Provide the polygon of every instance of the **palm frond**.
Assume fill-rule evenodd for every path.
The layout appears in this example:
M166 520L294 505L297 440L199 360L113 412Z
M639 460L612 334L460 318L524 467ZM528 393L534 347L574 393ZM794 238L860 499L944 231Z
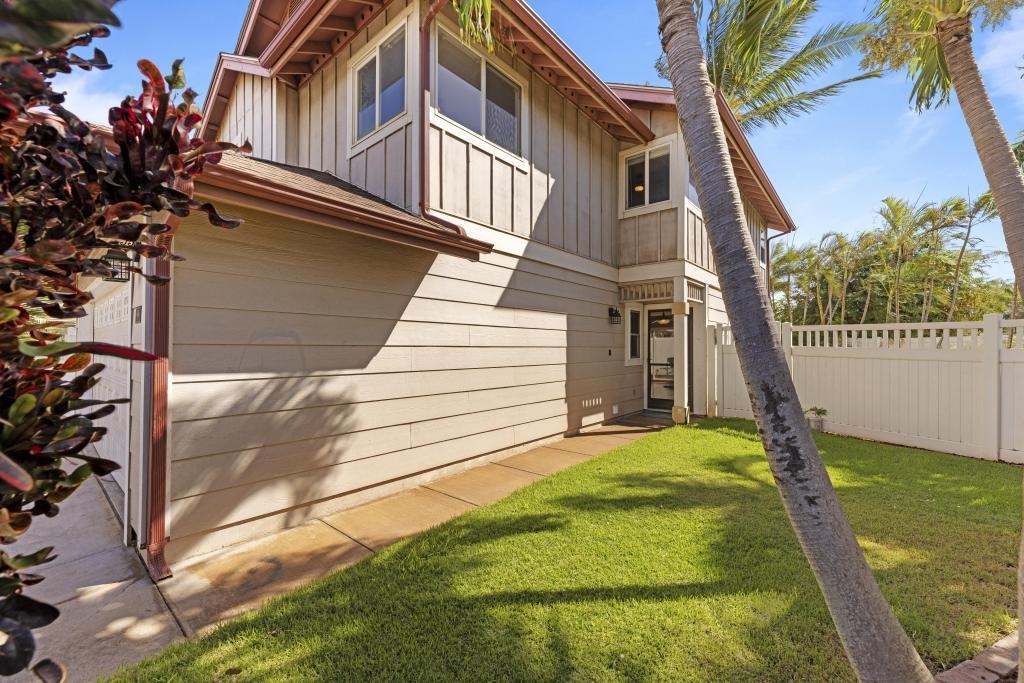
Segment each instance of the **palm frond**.
M794 117L814 111L828 99L836 95L849 84L878 77L880 72L870 72L857 75L813 90L796 93L771 99L753 108L740 111L737 115L745 132L749 133L764 125L779 126Z
M491 30L491 0L452 0L452 5L457 17L457 22L460 28L462 39L467 42L475 42L486 46L488 50L493 50L493 36Z

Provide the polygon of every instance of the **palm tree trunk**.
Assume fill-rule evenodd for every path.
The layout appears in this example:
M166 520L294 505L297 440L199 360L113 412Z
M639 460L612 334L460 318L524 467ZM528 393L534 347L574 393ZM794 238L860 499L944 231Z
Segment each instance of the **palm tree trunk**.
M947 63L952 84L969 128L1002 223L1010 259L1017 279L1024 277L1024 176L1015 158L1008 139L997 118L981 77L972 46L970 17L956 17L938 23L936 35Z
M901 258L898 258L897 265L894 288L895 320L897 324L901 322L900 299L900 292L902 268Z
M948 66L951 82L969 128L1003 227L1007 249L1017 282L1024 278L1024 177L988 96L974 55L971 38L972 24L969 15L942 21L937 24L936 36ZM1018 565L1018 621L1024 624L1024 534L1022 534ZM1019 640L1019 658L1024 662L1024 639Z
M866 298L861 318L860 320L860 324L864 324L866 320L868 314L873 286L870 282L867 287Z
M792 274L788 275L787 288L786 301L788 322L793 323L794 313L792 305L792 290L793 284L792 279Z
M966 231L963 242L960 249L955 267L953 287L951 295L950 306L947 315L947 322L952 321L954 316L960 287L960 276L965 252L968 246L973 225L969 221Z
M692 0L657 0L662 36L686 147L692 156L700 203L705 213L712 253L718 267L721 289L734 336L740 364L768 460L787 513L818 582L847 653L861 681L932 681L930 674L884 598L843 513L800 404L771 313L770 303L744 216L744 211L702 51Z

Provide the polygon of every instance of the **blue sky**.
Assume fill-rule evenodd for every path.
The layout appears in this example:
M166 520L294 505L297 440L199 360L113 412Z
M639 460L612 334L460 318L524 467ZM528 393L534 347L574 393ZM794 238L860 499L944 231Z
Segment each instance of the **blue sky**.
M987 186L964 121L956 105L917 114L908 106L909 85L901 73L855 85L816 112L776 129L763 129L752 135L751 142L799 227L796 241L815 241L828 230L853 232L872 227L881 198L891 195L936 202L953 195L980 194ZM128 93L137 93L139 77L133 64L143 56L166 68L174 58L183 56L191 87L205 94L218 51L232 51L249 0L177 0L174 17L192 17L185 25L168 19L165 4L142 0L123 0L116 8L124 26L97 44L115 65L110 71L74 75L63 80L72 110L88 118L105 121L107 108ZM561 0L532 0L532 6L600 77L610 81L660 83L652 65L660 52L654 0L589 0L586 12L580 12L580 3ZM1024 128L1024 82L1017 67L1024 64L1024 10L995 32L978 33L974 45L1000 120L1011 137ZM860 19L865 4L846 0L823 0L820 22ZM1005 249L998 222L980 229L986 250ZM1003 259L991 269L992 276L1011 278L1009 264ZM836 68L836 76L855 73L857 65L855 58Z

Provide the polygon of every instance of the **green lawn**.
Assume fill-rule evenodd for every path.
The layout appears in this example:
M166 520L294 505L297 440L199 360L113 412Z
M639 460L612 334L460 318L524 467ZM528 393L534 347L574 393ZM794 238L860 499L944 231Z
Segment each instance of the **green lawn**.
M853 680L820 594L789 527L751 422L714 419L694 427L669 429L539 482L491 506L479 509L231 622L206 637L184 643L119 675L117 680L243 680L536 681L559 680L786 681ZM1014 628L1015 559L1020 525L1021 476L1012 466L821 435L819 441L845 509L888 599L929 665L937 670L974 654Z

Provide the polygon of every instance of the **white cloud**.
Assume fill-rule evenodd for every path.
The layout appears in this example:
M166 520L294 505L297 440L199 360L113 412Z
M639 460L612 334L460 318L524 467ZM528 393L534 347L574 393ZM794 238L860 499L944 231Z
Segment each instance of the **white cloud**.
M977 58L991 96L1007 98L1019 112L1024 114L1024 81L1021 77L1024 73L1020 68L1024 63L1024 10L1016 10L1008 21L991 33L981 33L977 38L981 38L982 46Z
M927 146L940 131L942 118L933 111L920 112L909 106L900 116L899 125L899 136L898 145L904 153L913 153Z
M66 93L65 107L84 120L99 124L108 124L108 109L119 104L128 92L114 89L105 84L104 72L96 71L87 72L79 70L70 74L58 77L54 83L54 90Z

